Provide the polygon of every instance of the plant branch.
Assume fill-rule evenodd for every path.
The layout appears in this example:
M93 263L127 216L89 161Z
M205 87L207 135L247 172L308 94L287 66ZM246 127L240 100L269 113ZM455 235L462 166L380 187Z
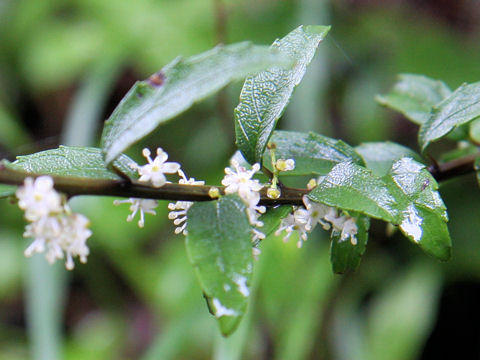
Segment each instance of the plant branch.
M57 190L64 193L70 197L81 195L88 195L142 198L175 201L208 201L213 200L209 193L212 188L217 188L221 195L225 195L223 186L191 185L168 183L158 189L135 181L131 182L127 179L120 179L116 180L106 179L74 178L75 177L52 176ZM443 181L475 171L474 163L480 154L478 153L441 164L434 164L428 167L428 170L437 181ZM302 197L308 193L308 189L299 189L281 186L281 196L277 199L268 198L266 194L267 188L262 189L260 205L271 206L286 204L293 205L303 205ZM41 176L10 169L0 163L0 184L22 185L26 177L36 177Z
M221 195L224 195L224 186L190 185L168 183L159 188L156 188L139 183L121 179L117 180L79 178L56 176L52 176L57 190L64 193L70 197L81 195L96 195L139 198L178 201L209 201L213 199L209 196L210 189L215 188L219 189ZM283 188L281 197L277 199L271 199L266 196L266 188L261 191L260 205L273 206L283 204L302 205L302 197L309 191L305 189ZM12 170L0 164L0 183L15 185L22 185L24 181L25 177L34 177L41 176Z
M475 160L480 157L480 152L475 154L469 155L464 157L440 164L435 163L428 167L427 169L438 182L447 180L464 175L470 173L475 172Z

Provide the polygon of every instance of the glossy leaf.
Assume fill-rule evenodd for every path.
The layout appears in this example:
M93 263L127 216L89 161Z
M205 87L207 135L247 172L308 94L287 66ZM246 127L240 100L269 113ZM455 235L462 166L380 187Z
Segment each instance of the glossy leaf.
M388 142L371 142L363 143L354 148L356 152L361 155L366 164L366 167L370 169L376 176L383 176L387 174L395 161L403 157L411 157L420 162L422 161L421 156L412 150L399 144L387 141Z
M474 163L474 165L476 172L477 182L479 185L480 187L480 158L477 158Z
M420 125L427 121L430 117L432 107L439 103L445 98L451 94L451 91L444 82L426 77L422 75L406 74L402 74L398 76L398 81L387 95L380 95L375 98L380 104L400 112L413 122Z
M305 73L307 65L311 62L318 44L326 35L331 27L325 26L300 26L283 38L274 42L271 48L276 49L296 60L292 70L286 70L275 67L246 79L240 97L240 102L235 111L235 127L237 147L241 150L246 160L251 163L261 162L264 150L277 122L288 103L294 89L301 81Z
M396 207L396 201L386 184L369 170L351 162L344 162L336 165L308 195L311 200L346 210L354 211L389 222L395 222L398 211Z
M444 261L450 259L451 247L451 241L446 223L448 219L446 208L437 190L438 186L435 180L423 165L410 158L403 158L394 163L389 176L384 178L397 200L397 206L400 210L399 214L399 218L396 222L404 235L417 244L426 252L440 260Z
M151 132L160 124L178 115L189 108L195 103L211 95L233 81L272 66L291 67L291 60L275 51L264 46L256 46L246 42L225 46L218 46L209 51L186 59L178 58L145 81L138 82L131 88L106 122L102 136L102 145L105 155L105 161L109 163L122 153L125 149Z
M433 108L432 116L421 126L419 134L419 141L422 151L432 142L442 138L456 128L480 117L480 82L470 84L464 84L457 89L439 104Z
M296 175L326 175L336 164L346 161L350 161L363 166L363 161L352 147L340 140L337 140L313 133L305 133L289 131L275 131L269 141L275 145L275 155L277 159L289 159L293 158L295 161L295 169L281 173L285 176ZM264 165L271 170L271 155L269 149L264 152Z
M188 219L186 243L188 256L194 268L212 313L217 318L221 330L224 335L229 335L235 330L246 310L252 274L253 261L252 257L251 228L245 210L245 204L235 195L230 195L211 202L197 202L188 210Z
M357 229L356 244L352 244L350 237L342 240L339 232L332 231L331 240L330 256L333 273L343 273L356 270L360 264L361 259L365 251L368 238L368 231L370 223L370 219L366 216L360 214L358 215L350 214L356 218Z
M24 156L18 156L16 161L12 163L5 162L5 166L10 169L40 175L45 175L80 178L103 179L118 180L122 178L115 172L107 168L103 160L101 149L89 147L76 147L60 146L59 148L44 151ZM117 170L131 177L136 177L136 173L131 166L137 163L125 155L122 155L112 164Z

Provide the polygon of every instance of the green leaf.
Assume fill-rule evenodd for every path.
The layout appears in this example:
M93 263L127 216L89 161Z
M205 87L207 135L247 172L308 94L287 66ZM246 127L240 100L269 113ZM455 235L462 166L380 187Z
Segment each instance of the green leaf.
M369 216L389 222L395 222L398 211L396 207L396 201L386 184L369 170L351 162L344 162L336 165L308 195L311 200L322 203L349 211L356 211Z
M6 198L11 196L15 194L17 187L17 186L2 184L0 184L0 198Z
M419 134L419 143L423 152L430 143L443 137L459 126L467 123L480 117L480 82L472 84L464 84L458 88L449 96L436 106L433 109L431 117L421 126Z
M368 231L370 223L370 219L366 216L359 214L360 215L349 214L357 218L356 223L358 228L356 237L357 243L353 245L350 238L341 240L341 233L332 231L331 240L330 256L333 273L344 273L350 271L355 271L358 267L365 251L368 238Z
M246 42L225 46L218 46L211 50L186 59L178 58L148 79L136 83L119 104L105 124L102 136L102 145L105 155L105 162L109 163L131 145L150 133L160 124L178 115L189 108L195 103L211 95L233 81L272 66L291 67L291 60L276 51L264 46L256 46Z
M240 102L235 111L235 127L237 147L241 150L246 160L251 163L261 162L264 150L277 122L288 103L294 89L301 81L319 43L326 35L331 27L325 26L300 26L281 39L274 42L272 48L277 49L295 59L295 64L292 70L285 70L274 67L246 79L240 97Z
M406 74L402 74L398 76L398 81L387 95L379 95L375 98L380 104L400 112L413 122L420 125L427 121L430 117L432 107L439 103L445 98L451 94L451 91L444 82L426 77L422 75Z
M333 139L314 133L305 133L289 131L275 131L272 136L270 142L276 145L275 154L277 159L289 159L293 158L295 161L295 168L290 171L284 172L281 174L285 176L304 175L326 175L336 164L346 161L350 161L363 166L363 161L352 147L340 140ZM266 150L264 154L264 165L272 171L270 151Z
M480 158L477 158L474 163L474 167L476 171L477 182L479 185L480 187Z
M108 169L103 160L101 149L89 147L76 147L60 146L59 148L44 151L24 156L18 156L16 161L12 163L5 162L5 166L10 169L34 174L79 178L118 180L122 178L113 171ZM131 165L137 164L125 155L121 155L113 164L114 168L130 177L135 177L136 175Z
M378 176L383 176L387 174L395 161L403 157L411 157L420 162L422 161L421 156L411 149L395 143L387 141L388 142L371 142L363 143L356 147L355 146L355 151L362 156L367 168L371 169L374 174Z
M186 238L186 247L190 261L194 267L212 313L218 320L221 332L226 336L232 333L238 325L246 310L252 274L253 262L252 257L251 228L245 210L245 204L235 195L230 195L211 202L197 202L188 210L188 234Z
M480 119L478 119L473 121L472 121L469 128L469 136L476 144L480 143Z
M391 172L385 179L397 201L396 205L400 211L398 220L396 222L404 235L416 244L418 244L424 251L440 260L445 261L450 258L451 250L451 240L446 223L448 219L446 208L437 190L438 186L435 180L423 165L410 158L403 158L393 164Z

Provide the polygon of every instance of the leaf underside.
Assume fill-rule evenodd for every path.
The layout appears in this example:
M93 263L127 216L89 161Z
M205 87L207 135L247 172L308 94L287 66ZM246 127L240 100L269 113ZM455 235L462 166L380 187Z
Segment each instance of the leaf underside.
M275 65L283 68L291 66L291 60L276 51L264 46L257 46L247 42L224 46L218 46L204 53L186 59L178 58L145 81L137 82L124 97L105 124L102 136L102 145L107 165L131 145L146 136L162 123L173 118L186 110L194 104L213 94L231 82L242 78Z

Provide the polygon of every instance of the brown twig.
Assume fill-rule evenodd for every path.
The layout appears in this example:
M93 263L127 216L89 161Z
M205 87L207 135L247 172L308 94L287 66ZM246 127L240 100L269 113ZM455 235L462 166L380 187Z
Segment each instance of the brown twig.
M475 160L480 157L480 152L475 154L469 155L464 157L440 164L435 162L432 165L428 167L428 170L437 181L443 181L470 173L475 172Z
M108 179L73 178L74 177L52 176L57 190L64 193L70 197L81 195L96 195L153 199L177 201L209 201L213 199L209 194L210 189L215 187L219 190L221 195L224 195L224 187L220 186L196 185L188 185L168 183L159 188L155 188L136 182L120 179L116 180ZM271 199L266 196L266 189L262 189L260 204L267 206L273 206L283 204L302 205L302 197L309 191L304 189L283 188L281 197L277 199ZM37 177L31 174L13 170L8 168L0 164L0 183L15 185L22 185L26 177Z

